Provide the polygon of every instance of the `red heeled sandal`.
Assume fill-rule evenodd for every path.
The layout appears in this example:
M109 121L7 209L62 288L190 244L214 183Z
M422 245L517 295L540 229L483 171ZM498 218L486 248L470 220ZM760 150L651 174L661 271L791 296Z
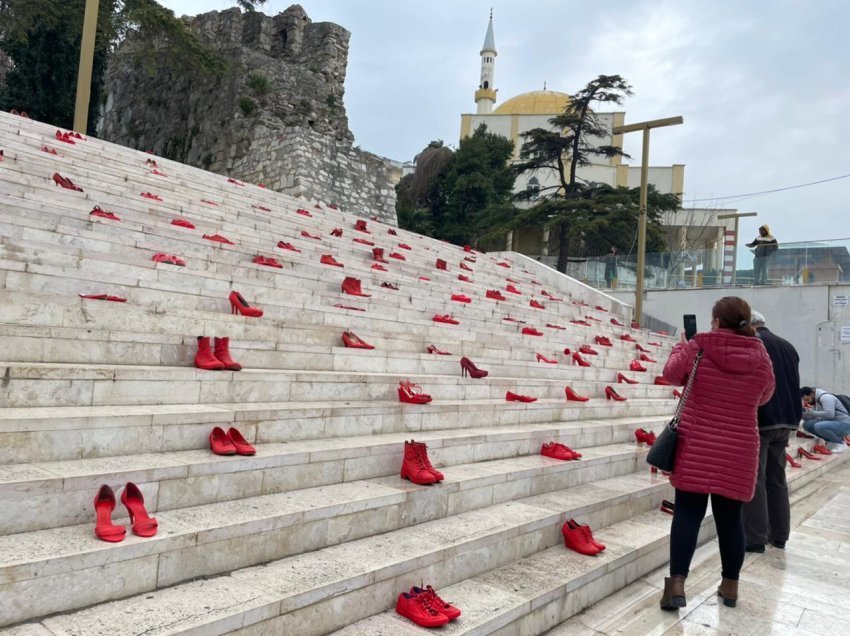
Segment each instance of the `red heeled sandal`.
M620 396L611 386L606 386L605 391L606 399L610 400L619 401L625 401L628 399L622 396Z
M156 519L149 516L144 505L144 498L139 488L131 482L127 482L120 499L128 511L133 533L141 537L151 537L155 535L158 527L158 523Z
M259 308L250 306L238 291L232 291L229 297L229 301L231 306L231 314L239 314L248 317L262 317L264 312Z
M449 352L442 351L434 345L432 344L426 347L426 352L430 354L441 355L451 355L451 353Z
M94 505L96 516L95 534L99 539L109 542L122 542L126 535L126 528L123 526L113 525L111 517L116 505L116 501L114 493L110 486L104 484L100 488L94 500Z
M487 377L489 373L487 370L479 369L468 357L461 357L460 362L462 377L466 377L468 375L476 379Z
M550 359L543 355L539 353L536 353L536 361L539 362L543 362L549 364L558 364L558 362L559 361Z
M345 347L350 348L364 349L371 350L375 348L374 346L364 341L351 331L344 331L341 337Z
M399 399L402 403L421 404L426 404L432 401L432 397L430 395L423 393L421 387L408 381L401 381L399 384L398 393Z
M646 444L651 446L656 440L656 436L654 432L650 432L645 430L641 428L635 429L634 435L638 444L646 443Z
M589 401L589 397L583 396L576 393L569 387L565 387L565 392L567 401L572 401L585 402Z

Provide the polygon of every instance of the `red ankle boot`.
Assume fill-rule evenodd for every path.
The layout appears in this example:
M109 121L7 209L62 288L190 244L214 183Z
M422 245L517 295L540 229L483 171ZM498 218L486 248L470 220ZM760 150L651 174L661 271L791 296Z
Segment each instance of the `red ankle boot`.
M361 281L353 277L346 277L341 284L341 291L347 294L363 297L370 297L371 295L362 292Z
M436 261L435 266L437 270L440 270L447 271L447 263L445 260L441 259L436 259Z
M389 263L384 257L384 249L375 247L372 251L373 253L373 260L382 263Z
M419 448L415 442L404 442L404 455L400 475L403 479L407 479L416 484L421 485L433 484L437 482L436 476L424 465Z
M215 356L224 366L228 370L235 371L239 371L243 368L239 363L233 360L229 351L229 337L219 338L217 336L214 340L214 352Z
M195 357L194 363L197 368L205 370L221 370L225 368L225 364L216 357L211 349L209 337L197 337L198 347Z
M443 473L434 468L430 461L427 451L427 445L421 442L417 443L411 440L411 444L413 444L417 447L421 463L435 478L437 482L444 480L444 476Z

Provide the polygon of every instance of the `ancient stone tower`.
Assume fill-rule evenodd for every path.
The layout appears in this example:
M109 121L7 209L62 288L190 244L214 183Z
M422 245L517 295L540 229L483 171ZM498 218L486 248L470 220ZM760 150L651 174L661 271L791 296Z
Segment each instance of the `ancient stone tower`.
M228 62L222 73L197 73L175 70L179 65L164 62L169 56L141 56L139 52L158 46L130 35L113 57L107 76L105 101L98 130L102 138L251 182L262 183L275 190L335 204L350 212L374 215L395 223L394 168L389 160L353 147L343 100L350 32L333 23L312 23L301 6L294 5L274 17L234 9L187 18L192 31Z

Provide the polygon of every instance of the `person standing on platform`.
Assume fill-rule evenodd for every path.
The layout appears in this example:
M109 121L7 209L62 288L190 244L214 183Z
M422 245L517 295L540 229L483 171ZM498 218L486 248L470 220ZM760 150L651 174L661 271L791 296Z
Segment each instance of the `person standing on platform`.
M759 235L751 243L747 243L746 246L753 249L754 253L754 285L763 285L768 284L768 266L773 256L778 249L778 241L771 235L769 226L765 224L759 227Z
M763 553L767 543L783 550L790 534L790 504L785 472L788 440L791 432L797 429L802 415L802 402L797 398L799 382L799 355L792 344L770 331L765 325L764 315L753 310L751 322L771 359L775 380L775 391L770 400L758 408L758 419L760 443L758 474L753 499L744 506L744 522L747 552Z
M618 276L618 261L616 248L612 246L609 251L609 252L603 259L605 266L604 277L605 275L606 286L611 289L617 288L616 287Z

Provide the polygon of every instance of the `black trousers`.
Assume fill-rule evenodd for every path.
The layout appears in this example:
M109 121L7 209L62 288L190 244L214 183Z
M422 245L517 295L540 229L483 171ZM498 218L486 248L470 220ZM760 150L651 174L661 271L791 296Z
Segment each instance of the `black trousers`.
M674 514L671 529L670 556L670 575L687 576L696 547L700 526L706 512L709 495L689 492L676 489ZM712 507L719 543L723 578L738 580L745 554L745 538L741 514L743 502L712 494L711 499Z
M787 447L791 429L785 428L768 430L760 432L760 445L759 470L754 497L743 509L746 542L750 544L765 545L769 542L783 544L788 540L790 533L790 504L785 472Z

